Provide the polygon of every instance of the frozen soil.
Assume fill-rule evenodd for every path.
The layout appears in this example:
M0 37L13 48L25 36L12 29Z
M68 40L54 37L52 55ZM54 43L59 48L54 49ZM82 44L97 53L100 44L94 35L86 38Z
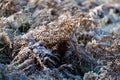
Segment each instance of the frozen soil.
M118 0L60 0L0 0L0 80L120 80L120 1Z

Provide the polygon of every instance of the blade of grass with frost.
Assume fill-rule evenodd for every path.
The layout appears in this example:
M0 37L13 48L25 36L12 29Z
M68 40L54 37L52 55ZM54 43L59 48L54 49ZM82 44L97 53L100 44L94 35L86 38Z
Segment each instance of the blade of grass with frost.
M4 47L2 48L0 48L0 51L4 50L6 48Z
M1 40L0 43L1 44L3 45L4 44Z
M110 32L112 29L117 28L119 27L120 23L116 23L118 24L112 24L105 26L101 28L103 31Z

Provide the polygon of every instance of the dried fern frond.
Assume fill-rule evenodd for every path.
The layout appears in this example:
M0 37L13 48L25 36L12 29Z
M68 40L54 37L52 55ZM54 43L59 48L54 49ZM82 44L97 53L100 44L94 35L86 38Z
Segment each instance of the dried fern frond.
M1 13L2 11L3 16L8 16L16 12L15 8L16 10L16 8L15 4L13 0L7 1L8 0L3 0L1 4L3 4L1 8Z

